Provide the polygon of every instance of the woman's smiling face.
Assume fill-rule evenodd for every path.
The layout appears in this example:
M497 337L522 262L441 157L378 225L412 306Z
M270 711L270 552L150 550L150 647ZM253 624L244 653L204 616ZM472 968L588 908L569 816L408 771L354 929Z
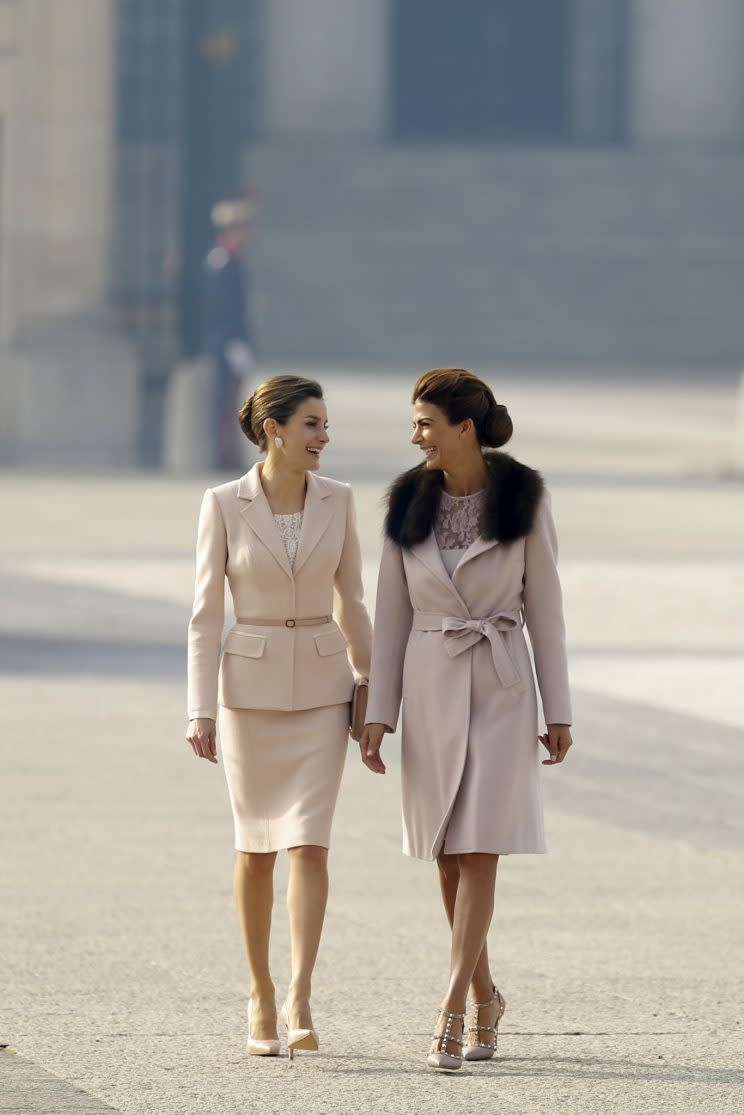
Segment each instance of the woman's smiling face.
M319 469L319 460L321 452L330 439L327 431L328 421L326 404L322 399L308 398L300 403L295 411L284 425L277 425L277 430L284 443L280 451L288 462L301 468L315 470Z
M423 451L426 468L447 471L448 465L463 449L465 444L463 434L470 419L450 425L444 410L429 402L417 400L413 408L413 430L411 442Z

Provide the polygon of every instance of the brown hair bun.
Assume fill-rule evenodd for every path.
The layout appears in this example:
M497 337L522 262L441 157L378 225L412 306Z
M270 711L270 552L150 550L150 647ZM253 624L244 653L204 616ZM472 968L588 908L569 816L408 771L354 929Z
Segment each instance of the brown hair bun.
M259 440L252 427L252 421L254 398L252 393L243 403L238 413L239 424L246 438L254 444L259 445Z
M513 424L506 406L494 401L491 410L491 419L488 440L480 439L482 444L495 448L505 445L511 438L513 431Z

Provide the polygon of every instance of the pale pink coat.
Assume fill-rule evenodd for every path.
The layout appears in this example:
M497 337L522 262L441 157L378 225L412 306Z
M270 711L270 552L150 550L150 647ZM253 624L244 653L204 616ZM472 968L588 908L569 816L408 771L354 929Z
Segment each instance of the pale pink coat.
M379 575L367 720L395 730L402 699L402 795L405 854L430 861L440 853L481 852L500 854L545 851L540 781L540 758L546 756L538 742L536 689L522 622L529 630L546 723L571 724L561 589L557 569L557 543L548 494L542 493L530 534L506 544L479 538L465 552L450 579L433 533L407 550L386 537Z

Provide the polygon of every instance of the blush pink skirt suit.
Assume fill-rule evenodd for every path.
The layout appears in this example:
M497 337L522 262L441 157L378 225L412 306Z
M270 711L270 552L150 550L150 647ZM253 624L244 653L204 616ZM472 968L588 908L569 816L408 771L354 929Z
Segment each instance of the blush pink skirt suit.
M248 852L268 852L308 844L329 847L332 821L348 746L349 703L353 687L352 667L359 676L369 676L372 628L363 600L360 549L350 486L308 472L306 497L299 537L283 539L281 517L274 518L261 485L258 465L240 479L205 492L198 529L195 597L188 644L189 718L218 716L220 745L233 813L236 849ZM236 620L223 642L225 580L231 592Z

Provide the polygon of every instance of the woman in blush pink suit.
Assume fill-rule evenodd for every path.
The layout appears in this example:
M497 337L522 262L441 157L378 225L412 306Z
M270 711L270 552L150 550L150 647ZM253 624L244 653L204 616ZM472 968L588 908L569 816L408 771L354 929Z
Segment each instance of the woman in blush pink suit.
M368 676L371 650L371 624L363 602L360 549L350 486L317 474L320 456L328 440L326 406L318 383L295 376L277 376L261 385L240 409L242 431L267 455L244 476L205 492L199 521L195 601L189 632L189 740L196 755L216 763L216 723L218 703L221 747L234 821L236 850L235 891L250 973L247 1052L257 1055L279 1054L274 986L269 967L269 936L273 902L273 875L277 851L288 848L290 861L288 902L293 972L282 1014L291 1058L295 1050L319 1048L310 1010L311 979L320 940L328 890L327 857L333 815L347 750L353 674ZM231 591L236 619L222 646L225 579Z
M549 496L538 473L498 450L511 436L512 424L505 406L497 404L487 383L462 369L437 369L422 376L414 387L413 441L424 453L424 463L400 476L390 488L378 588L366 729L360 743L363 761L374 772L385 773L380 751L383 734L395 730L402 701L402 786L405 854L438 863L441 891L452 934L451 971L428 1061L433 1068L459 1069L463 1061L493 1057L499 1021L506 1005L491 976L486 941L493 910L496 872L499 855L545 851L540 786L539 741L547 750L546 766L562 762L572 742L561 589L557 571L557 546ZM523 626L529 630L547 730L538 736L536 689ZM467 987L471 988L473 1011L465 1027Z

